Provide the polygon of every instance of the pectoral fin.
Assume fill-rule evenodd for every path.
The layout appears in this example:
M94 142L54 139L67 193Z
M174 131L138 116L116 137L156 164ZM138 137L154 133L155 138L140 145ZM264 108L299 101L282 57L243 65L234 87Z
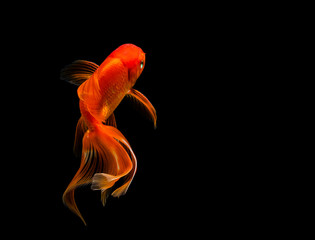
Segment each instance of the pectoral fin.
M157 118L156 111L152 104L150 102L143 94L138 91L134 89L130 89L127 94L126 96L127 96L133 99L133 100L137 100L135 102L140 105L144 107L146 114L147 112L152 120L153 120L154 124L154 128L156 128L156 122Z

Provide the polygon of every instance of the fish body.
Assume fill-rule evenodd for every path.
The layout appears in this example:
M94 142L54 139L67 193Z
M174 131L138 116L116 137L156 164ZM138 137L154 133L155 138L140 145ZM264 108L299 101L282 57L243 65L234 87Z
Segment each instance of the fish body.
M81 162L80 167L63 195L63 200L66 206L81 218L85 225L86 223L78 209L74 199L74 191L77 187L91 183L92 190L101 190L101 200L104 206L107 197L111 193L112 196L118 197L125 194L135 174L137 166L137 161L134 153L128 141L117 128L114 111L125 96L135 99L138 104L144 107L156 126L156 112L153 106L145 96L133 88L145 65L145 54L140 48L132 44L124 44L111 53L100 66L94 63L83 60L78 60L64 68L61 73L61 78L79 86L77 90L81 115L77 125L75 137L74 150L77 155L81 155ZM123 183L113 191L113 187L119 179L123 179Z
M87 105L90 112L99 122L106 120L113 112L127 93L133 86L143 70L145 61L145 55L141 49L134 45L130 44L125 44L120 47L110 54L90 78L81 85L78 89L78 97Z

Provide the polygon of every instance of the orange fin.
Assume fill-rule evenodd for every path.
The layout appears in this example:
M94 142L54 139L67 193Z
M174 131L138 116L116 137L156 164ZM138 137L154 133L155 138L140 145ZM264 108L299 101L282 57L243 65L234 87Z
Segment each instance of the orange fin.
M105 125L112 126L116 128L117 128L116 120L113 112L108 118L109 119L107 119L102 123Z
M93 161L94 155L94 150L92 142L90 136L91 136L90 131L86 131L83 138L82 143L82 153L80 166L77 172L68 186L63 195L63 201L66 206L73 212L80 217L84 224L87 225L79 210L76 204L74 197L74 193L75 189L83 185L90 184L92 177L97 169L99 165L98 161Z
M64 80L76 85L80 85L90 77L96 70L99 66L96 64L92 62L84 60L77 60L72 63L68 65L63 69L61 70L61 74L60 76L61 80Z
M94 190L106 190L114 185L114 184L120 177L121 176L116 176L109 174L101 173L97 173L95 174L94 175L92 181L91 189Z
M109 191L105 190L102 190L101 193L101 201L103 206L105 206L107 198L109 195Z
M127 93L126 97L127 96L132 98L132 99L136 100L137 103L140 103L141 106L143 106L146 112L146 114L147 112L152 120L153 120L154 124L154 128L156 128L156 124L157 118L156 111L152 104L150 102L143 94L138 91L134 89L130 89Z
M124 183L118 188L113 192L112 193L111 195L115 197L119 197L125 194L127 191L135 175L137 168L137 160L134 153L133 152L129 144L120 143L123 144L126 149L128 149L129 153L131 157L131 159L133 166L132 170L128 173L124 179Z
M123 145L125 149L129 151L129 156L130 154L132 164L132 168L131 170L127 168L126 171L120 174L115 176L113 175L102 173L97 173L93 176L91 189L94 190L102 190L102 200L104 206L105 204L106 197L104 200L103 197L104 191L105 191L113 186L115 182L119 180L122 177L124 177L124 181L123 184L114 191L113 191L111 195L115 197L120 197L120 196L125 194L127 191L133 179L136 172L137 166L137 161L135 156L128 142L127 144L121 140L120 144Z
M88 129L86 125L82 116L81 115L80 119L79 119L76 127L75 138L73 150L75 155L78 157L81 155L82 149L82 140L85 133Z
M74 197L74 187L73 189L69 189L68 190L69 186L64 193L63 196L63 203L83 221L84 225L87 225L76 204Z
M124 195L127 191L133 179L136 172L137 166L137 161L135 155L132 150L128 142L119 130L113 127L108 126L106 129L108 134L113 137L128 154L130 161L125 161L120 163L119 171L119 175L113 175L106 173L97 173L93 176L92 183L92 187L91 185L92 190L102 190L101 200L104 206L107 196L110 194L107 190L113 186L115 182L122 178L123 180L122 185L112 192L111 196L118 197Z
M128 142L118 129L114 128L115 127L99 124L93 131L87 130L84 135L82 141L82 150L81 163L79 169L68 186L63 195L64 204L80 218L86 224L74 200L74 193L75 189L83 185L92 184L92 190L102 190L101 200L104 206L108 194L106 190L111 187L121 178L126 176L128 177L130 173L134 168L133 163L134 163L124 145L130 147Z

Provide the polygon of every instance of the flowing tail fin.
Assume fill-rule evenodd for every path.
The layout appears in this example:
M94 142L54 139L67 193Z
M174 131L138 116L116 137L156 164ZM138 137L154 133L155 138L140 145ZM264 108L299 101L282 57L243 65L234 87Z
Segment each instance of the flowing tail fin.
M92 183L91 190L101 190L101 200L104 206L108 192L108 191L119 179L124 178L124 183L112 193L113 196L118 197L125 194L134 176L136 169L136 158L128 142L119 130L111 126L103 125L99 125L93 131L87 130L84 135L82 141L82 152L80 168L79 169L63 194L63 201L66 206L78 216L79 216L86 226L86 223L79 210L75 202L74 195L75 189L83 185L90 184Z

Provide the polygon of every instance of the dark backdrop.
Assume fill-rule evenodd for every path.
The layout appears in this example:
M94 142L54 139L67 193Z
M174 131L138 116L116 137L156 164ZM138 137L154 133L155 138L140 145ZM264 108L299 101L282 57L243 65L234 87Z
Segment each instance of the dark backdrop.
M34 20L22 21L10 30L16 33L12 39L13 44L5 73L9 73L10 87L10 98L5 99L14 105L3 104L19 117L10 117L8 127L11 139L7 141L12 158L10 172L10 210L10 219L17 229L29 235L51 236L55 237L81 235L89 238L93 235L100 237L144 237L148 239L188 233L198 234L201 230L212 231L223 229L228 222L236 223L240 214L233 214L240 210L237 199L239 187L234 185L234 180L241 176L236 170L239 163L234 157L242 140L240 122L242 96L237 87L243 75L237 72L236 63L241 60L236 42L238 32L221 25L224 20L207 14L191 15L178 11L183 15L176 16L166 10L152 16L147 12L146 18L137 15L120 21L105 14L94 14L91 18L71 8L62 11L58 8L53 15L39 14ZM75 197L79 208L88 225L84 226L80 219L62 204L62 194L78 169L80 161L72 152L76 123L80 116L76 87L60 79L60 69L78 59L88 60L100 64L115 49L123 43L132 43L142 48L146 55L145 69L134 87L145 95L155 107L157 112L157 128L127 100L123 100L115 112L118 128L129 141L137 157L138 169L134 179L126 195L119 198L109 198L104 208L101 204L99 191L90 191L89 185L76 190Z

